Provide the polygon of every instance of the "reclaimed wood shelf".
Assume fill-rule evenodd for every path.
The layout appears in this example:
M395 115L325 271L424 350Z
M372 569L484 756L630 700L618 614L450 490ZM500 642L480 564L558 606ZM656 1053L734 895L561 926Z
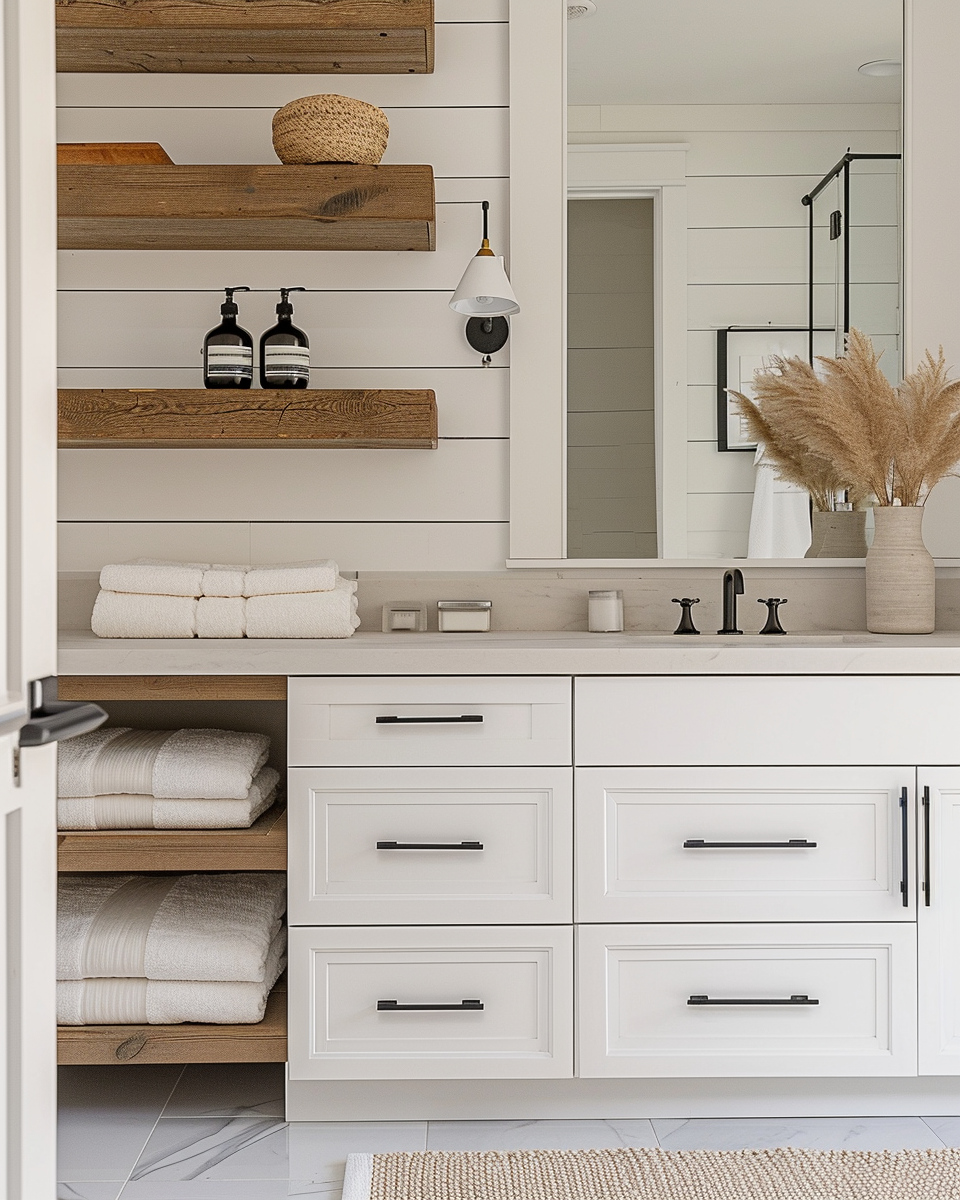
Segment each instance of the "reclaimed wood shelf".
M315 250L432 251L435 247L435 195L433 169L428 165L362 165L340 164L295 165L65 164L58 168L58 240L60 249Z
M58 700L118 701L123 700L269 700L285 701L287 697L287 680L285 676L216 675L154 676L120 675L60 675L58 681Z
M62 1065L159 1064L267 1062L285 1062L287 1057L287 995L285 978L281 978L269 995L264 1020L257 1024L231 1025L198 1024L148 1025L58 1026L58 1063Z
M57 70L63 72L143 72L335 74L386 73L431 73L434 68L434 0L255 0L74 0L56 0Z
M58 871L63 872L116 872L285 871L287 867L287 817L285 805L274 805L247 829L188 830L87 830L58 832Z
M59 445L63 448L335 448L436 449L438 444L436 395L430 390L281 390L71 389L59 390Z

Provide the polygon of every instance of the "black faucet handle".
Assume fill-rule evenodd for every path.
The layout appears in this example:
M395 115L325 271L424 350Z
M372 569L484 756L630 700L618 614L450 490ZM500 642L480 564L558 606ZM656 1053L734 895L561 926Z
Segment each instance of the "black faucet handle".
M761 635L785 635L786 633L779 620L779 607L788 602L786 598L768 598L766 599L758 599L758 603L766 605L768 610L766 622L763 628L759 631Z
M672 603L681 605L682 610L680 622L674 633L680 635L699 635L700 631L695 627L692 617L692 606L700 602L700 598L683 597L685 598L673 598Z

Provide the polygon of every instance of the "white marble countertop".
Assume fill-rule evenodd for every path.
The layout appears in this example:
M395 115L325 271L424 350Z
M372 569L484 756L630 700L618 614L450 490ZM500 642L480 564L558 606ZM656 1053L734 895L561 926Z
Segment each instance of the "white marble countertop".
M391 634L359 632L347 640L262 640L98 639L88 630L63 631L60 638L59 671L61 675L497 675L686 674L690 675L843 674L960 674L960 632L900 636L863 633L790 634L781 638L752 635L677 637L669 633L495 632L484 634Z

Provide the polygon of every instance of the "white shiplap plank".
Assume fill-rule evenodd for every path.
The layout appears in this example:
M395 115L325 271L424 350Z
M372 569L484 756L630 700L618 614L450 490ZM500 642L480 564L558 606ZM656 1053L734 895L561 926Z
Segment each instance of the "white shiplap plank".
M694 493L688 497L688 516L691 532L708 533L712 531L742 531L745 550L753 499L752 486L750 492Z
M808 231L801 228L756 228L752 229L695 229L689 231L688 244L689 282L693 284L746 284L803 282L807 276ZM851 278L859 283L896 283L899 276L899 236L896 227L859 226L848 230L851 250ZM833 262L827 228L815 230L815 244L818 262Z
M733 133L835 131L896 131L900 124L900 105L878 104L764 104L600 105L600 130L604 132L647 131L681 128L688 132L729 132Z
M688 437L691 442L706 442L715 441L717 436L717 418L716 414L717 396L715 385L689 385L687 389L687 427Z
M692 559L712 559L723 560L725 564L735 565L734 560L746 558L748 546L747 524L742 529L727 531L712 531L703 533L691 532L687 536L688 557Z
M509 18L509 0L435 0L435 20L437 24L448 22L507 22Z
M159 141L176 164L209 164L278 163L271 141L272 108L88 108L61 109L58 114L58 141L67 142ZM391 108L386 110L391 130L384 163L425 163L433 166L436 175L461 177L506 176L509 172L508 109L480 107L476 108Z
M216 289L237 278L252 288L273 288L294 283L329 290L382 290L455 289L470 258L477 252L482 231L481 200L491 201L491 241L498 254L509 255L508 181L504 179L440 180L437 199L445 193L452 198L437 205L437 250L425 253L370 251L361 253L346 251L165 251L63 250L58 253L60 289Z
M247 563L251 561L250 523L246 522L214 522L192 521L179 523L125 522L86 522L61 520L58 526L58 570L75 572L100 571L105 564L143 557L196 562Z
M688 317L690 330L708 330L732 324L751 325L803 325L807 315L807 289L804 283L798 282L791 285L693 285L688 288ZM855 285L851 285L851 307L856 309L861 325L873 334L892 334L896 332L899 291L896 284ZM832 312L832 289L827 285L817 285L816 292L817 312Z
M484 369L477 365L471 368L314 368L311 372L310 386L318 388L410 389L429 388L437 393L439 436L450 438L498 438L508 436L509 371L501 368ZM66 388L202 388L202 372L197 368L64 368L59 373L59 386Z
M297 294L295 322L310 336L312 361L319 366L340 367L477 366L479 356L465 343L463 317L448 308L449 292L313 292ZM120 366L165 367L192 367L198 362L204 333L219 322L220 297L211 292L68 292L60 295L60 364L64 367ZM240 297L240 323L257 339L261 331L274 323L275 295L260 293ZM509 345L494 357L499 366L507 361Z
M689 179L687 186L689 228L713 228L808 227L809 209L801 203L801 198L815 186L820 177L810 176L705 177ZM866 186L859 180L852 206L858 225L896 225L898 221L896 186ZM829 206L817 205L817 224L828 221Z
M715 439L707 442L688 442L688 477L690 494L722 492L742 493L753 491L755 478L753 455L741 452L719 452Z
M88 521L383 521L434 521L438 520L497 522L507 520L507 440L442 440L438 450L134 450L65 450L60 452L60 519Z
M268 107L275 110L297 98L318 93L334 93L350 96L383 107L420 107L503 106L508 105L508 25L501 23L461 23L439 25L436 31L435 72L428 75L358 75L202 74L148 73L126 74L78 73L57 75L57 101L59 107L252 108Z

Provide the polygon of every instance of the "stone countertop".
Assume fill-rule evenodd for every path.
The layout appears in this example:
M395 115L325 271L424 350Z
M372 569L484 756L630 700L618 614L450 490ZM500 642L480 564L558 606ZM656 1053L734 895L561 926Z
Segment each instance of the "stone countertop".
M779 639L754 635L679 637L666 633L493 632L485 634L387 634L363 631L346 640L303 640L99 639L89 631L63 631L59 641L59 672L63 675L540 675L809 675L960 674L960 632L898 636L855 632L791 634Z

